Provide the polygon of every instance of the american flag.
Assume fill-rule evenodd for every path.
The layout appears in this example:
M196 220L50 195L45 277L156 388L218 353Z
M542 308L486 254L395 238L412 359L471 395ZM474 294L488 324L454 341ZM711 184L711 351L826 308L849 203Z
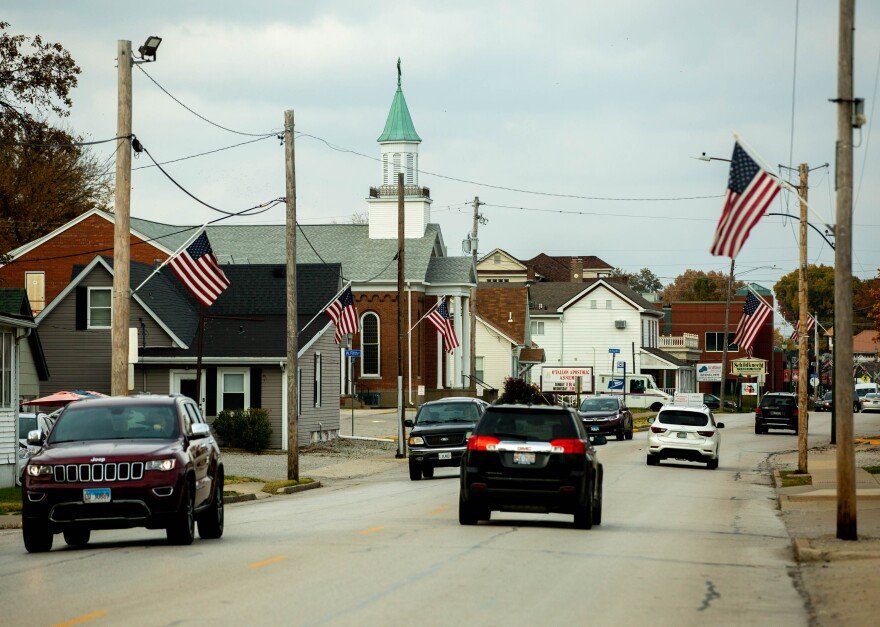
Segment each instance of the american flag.
M208 240L207 234L203 231L189 246L177 252L168 263L174 272L198 301L208 308L229 286L230 282L222 270Z
M764 214L766 210L779 191L779 183L756 163L737 141L734 147L725 202L710 251L714 255L735 258L745 242L753 228Z
M444 350L451 353L459 344L450 315L448 308L444 299L438 307L426 317L436 328L443 338Z
M343 335L350 333L356 333L359 329L359 318L357 310L350 287L346 287L343 291L325 310L327 314L331 319L336 327L335 339L337 343L340 343Z
M743 314L738 325L734 341L742 349L751 355L754 342L757 335L768 317L772 315L772 308L761 299L759 299L750 291L746 298L743 309Z
M799 322L793 325L794 329L792 333L790 338L792 342L798 342L799 338ZM814 317L808 314L807 329L807 335L815 328L816 321Z

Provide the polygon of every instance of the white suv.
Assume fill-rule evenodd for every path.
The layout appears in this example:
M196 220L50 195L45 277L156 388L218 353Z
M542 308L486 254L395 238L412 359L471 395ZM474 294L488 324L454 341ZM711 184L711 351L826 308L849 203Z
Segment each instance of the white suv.
M724 424L720 422L716 424L710 410L706 406L696 407L681 405L667 405L662 408L652 423L648 436L649 444L647 458L647 465L658 465L661 459L668 458L706 463L708 469L716 469L719 463L720 441L718 429L724 428Z

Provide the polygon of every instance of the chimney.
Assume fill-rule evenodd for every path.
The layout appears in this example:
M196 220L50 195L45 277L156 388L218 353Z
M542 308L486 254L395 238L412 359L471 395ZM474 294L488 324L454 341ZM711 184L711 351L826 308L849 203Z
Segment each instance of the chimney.
M583 260L579 257L571 257L571 281L576 282L583 282Z

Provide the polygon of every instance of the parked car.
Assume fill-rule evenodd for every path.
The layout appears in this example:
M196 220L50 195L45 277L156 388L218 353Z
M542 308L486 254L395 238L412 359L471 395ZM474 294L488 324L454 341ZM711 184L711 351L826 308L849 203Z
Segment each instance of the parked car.
M621 397L615 396L603 395L584 398L581 403L578 413L587 432L591 435L601 434L606 435L615 435L620 440L633 438L633 416Z
M710 409L719 409L721 406L721 399L715 395L709 394L703 394L703 400L704 404ZM736 409L736 403L729 400L724 400L724 407L727 409Z
M815 402L814 407L815 411L828 412L832 411L833 399L833 392L827 391L820 399ZM854 401L854 411L856 406Z
M719 466L720 448L719 430L725 427L723 422L716 423L710 410L706 407L696 407L681 405L664 406L651 424L648 441L647 465L658 465L662 459L673 459L705 463L708 469L715 469Z
M459 508L459 523L471 526L481 520L489 520L492 511L560 513L573 514L575 527L588 529L601 523L603 469L593 446L606 443L606 436L598 435L591 440L575 410L567 407L508 405L494 405L487 408L469 440L462 461Z
M775 392L764 395L755 410L755 424L754 429L756 434L767 433L770 428L777 429L791 429L797 434L799 430L798 421L799 417L797 396L792 393L785 393Z
M419 480L423 477L433 477L435 467L458 467L461 463L461 457L466 449L467 439L472 434L474 427L488 404L480 399L465 397L451 397L426 403L419 408L414 420L405 420L405 426L412 427L408 440L409 450L409 472L411 480Z
M219 538L223 532L223 468L218 447L195 402L183 395L160 396L112 397L74 402L65 407L46 439L39 431L29 432L28 443L43 448L29 459L24 472L22 526L25 547L30 552L51 551L54 534L61 532L69 545L75 546L87 544L92 530L140 527L166 530L169 543L183 545L193 543L196 522L201 538Z
M862 402L862 412L869 412L880 411L880 393L868 393L863 397Z

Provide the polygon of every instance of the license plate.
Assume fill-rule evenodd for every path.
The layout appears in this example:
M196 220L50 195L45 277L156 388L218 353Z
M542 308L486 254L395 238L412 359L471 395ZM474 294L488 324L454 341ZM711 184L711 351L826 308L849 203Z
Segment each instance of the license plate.
M535 464L535 453L525 452L514 452L513 455L513 460L514 464Z
M771 411L767 413L771 416L781 416L782 414L782 412L776 411Z
M599 431L599 427L597 426L591 426L590 430L594 432L597 431Z
M451 452L441 452L439 453L438 454L438 459L441 460L450 460L452 455Z
M83 490L83 503L107 503L111 501L111 488L92 488Z
M678 438L686 439L688 437L688 433L686 432L678 432L677 435Z

